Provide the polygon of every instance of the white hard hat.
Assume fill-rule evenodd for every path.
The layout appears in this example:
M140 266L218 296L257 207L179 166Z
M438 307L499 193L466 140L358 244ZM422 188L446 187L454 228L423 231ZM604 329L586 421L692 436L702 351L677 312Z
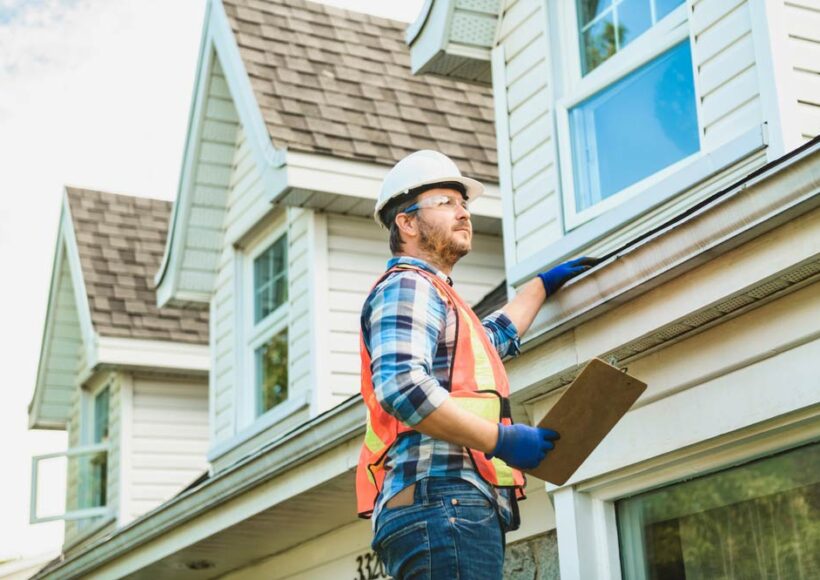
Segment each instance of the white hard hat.
M374 211L374 218L378 224L387 227L382 221L379 214L389 201L421 186L444 182L458 182L465 187L467 199L472 200L484 193L484 187L480 182L463 176L454 162L447 156L439 152L431 150L420 150L408 155L401 160L388 172L383 181L380 193Z

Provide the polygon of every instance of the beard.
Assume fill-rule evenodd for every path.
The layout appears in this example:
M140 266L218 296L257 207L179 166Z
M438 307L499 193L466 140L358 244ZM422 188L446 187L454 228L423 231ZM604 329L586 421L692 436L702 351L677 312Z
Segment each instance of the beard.
M461 258L471 251L471 239L464 241L459 237L452 235L453 229L438 228L428 223L423 219L419 219L419 246L422 251L437 258L441 262L452 266Z

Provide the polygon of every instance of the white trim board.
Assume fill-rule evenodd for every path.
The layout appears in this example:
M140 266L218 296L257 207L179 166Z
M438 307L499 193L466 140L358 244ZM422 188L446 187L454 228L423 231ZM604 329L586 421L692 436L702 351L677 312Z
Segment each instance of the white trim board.
M106 365L163 370L189 371L207 373L210 368L210 355L208 345L187 344L178 342L110 337L103 337L98 338L97 357L93 366Z
M272 202L286 201L287 195L290 190L321 192L376 201L381 187L381 183L390 168L384 165L311 153L288 150L285 157L285 164L287 168L287 188L275 192L271 198ZM471 204L471 213L476 216L501 219L502 211L499 186L489 182L484 184L486 193Z

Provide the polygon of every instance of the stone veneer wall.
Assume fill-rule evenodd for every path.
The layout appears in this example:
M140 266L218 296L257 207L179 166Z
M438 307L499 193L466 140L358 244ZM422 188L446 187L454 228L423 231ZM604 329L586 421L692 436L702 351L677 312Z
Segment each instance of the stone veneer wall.
M504 580L560 580L556 530L551 530L545 533L508 545L506 549L504 569Z

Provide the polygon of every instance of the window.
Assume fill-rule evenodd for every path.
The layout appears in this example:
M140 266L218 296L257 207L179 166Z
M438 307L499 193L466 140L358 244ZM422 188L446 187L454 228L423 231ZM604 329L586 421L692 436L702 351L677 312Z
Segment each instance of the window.
M561 155L561 174L566 226L571 229L597 216L639 193L650 191L652 183L674 170L701 150L695 84L686 10L683 0L577 0L574 6L569 4L562 33L564 46L575 54L564 62L565 94L556 104Z
M287 257L286 236L281 236L266 250L254 260L254 321L258 323L273 312L287 300L287 268L286 263Z
M575 106L569 111L572 143L576 211L584 210L699 150L699 142L691 56L689 42L684 42Z
M110 387L106 385L95 391L83 391L79 430L80 444L65 451L36 456L32 460L30 523L37 523L59 520L76 521L78 530L88 530L103 517L112 515L107 504L110 398ZM67 491L65 505L60 508L47 501L42 506L40 500L55 483L55 476L58 471L66 480Z
M256 255L251 255L252 265L253 310L250 346L252 357L254 394L253 399L253 417L259 417L288 399L288 314L286 305L288 300L287 234L280 234L273 242L259 244L264 249Z
M679 5L683 4L685 0L578 0L578 23L581 51L582 73L586 74L597 67L606 60L645 32Z
M82 507L98 507L106 505L107 482L107 453L90 456L90 476L88 504ZM110 391L107 385L95 395L93 405L93 429L91 445L108 443L109 433L109 407Z
M616 505L622 566L625 579L756 578L820 578L820 445L816 443L741 466L619 501Z

